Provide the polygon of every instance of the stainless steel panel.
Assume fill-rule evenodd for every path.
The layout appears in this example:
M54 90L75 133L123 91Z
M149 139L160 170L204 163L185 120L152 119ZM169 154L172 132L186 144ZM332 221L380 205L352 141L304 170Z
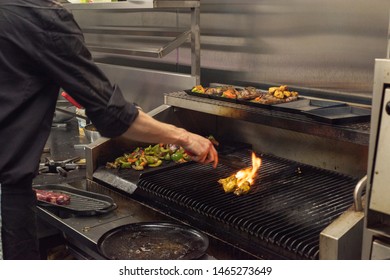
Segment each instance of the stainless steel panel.
M70 4L66 4L66 6L72 9L84 10L97 9L142 9L165 8L184 8L199 7L200 0L134 0L118 1L112 2L108 0L106 1L98 2L94 3Z
M374 210L390 215L390 205L389 201L390 197L389 185L390 181L390 172L389 165L390 151L390 147L388 143L390 138L390 112L386 113L387 111L386 107L390 105L390 89L386 89L384 95L383 95L382 112L380 121L379 134L377 146L376 159L374 163L374 169L372 175L371 197L369 205L370 209Z
M386 161L388 157L384 158L383 155L388 153L388 144L385 138L388 134L387 127L388 119L388 115L384 107L389 94L390 74L390 60L386 59L377 59L375 62L375 69L371 123L370 143L369 147L367 175L367 207L365 207L365 215L362 256L363 259L370 259L372 253L374 241L378 239L390 239L390 216L385 200L388 203L390 196L389 183L385 180L388 169L386 166Z
M372 90L374 62L375 58L384 58L387 53L390 4L388 0L332 0L328 1L290 0L279 1L259 0L246 1L232 0L202 0L200 8L201 53L202 83L239 81L255 83L286 84L299 87L340 92L349 95L371 95ZM115 11L86 11L74 11L76 19L82 27L91 26L123 26L188 27L191 23L187 13L173 10L160 13L151 12L144 14ZM191 53L188 46L184 46L171 55L162 60L143 60L136 62L152 68L174 65L178 67L188 67L191 63ZM94 36L86 34L87 42L102 45L115 40L119 45L134 42L132 38L120 36L115 37L106 35ZM95 53L96 59L106 62L132 66L135 62L127 56L122 56L120 60L110 55L99 55ZM139 44L151 44L140 37Z
M362 249L360 245L362 242L364 216L364 212L357 212L351 209L344 213L320 233L320 260L356 260L361 259L361 255Z
M103 70L112 82L119 85L125 97L128 101L137 103L146 113L164 103L164 95L162 94L185 88L191 88L196 82L196 77L184 74L150 70L106 64L98 63L99 67Z
M385 243L379 240L375 240L373 243L373 245L371 257L372 260L386 260L390 259L390 244Z

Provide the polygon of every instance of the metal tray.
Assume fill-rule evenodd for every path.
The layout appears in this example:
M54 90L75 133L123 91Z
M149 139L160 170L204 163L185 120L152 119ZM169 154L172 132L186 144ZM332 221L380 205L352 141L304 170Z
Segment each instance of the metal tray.
M343 124L359 122L365 122L370 121L371 115L371 110L347 105L347 106L334 107L328 108L323 108L310 110L303 113L316 120L327 123L334 124Z
M232 98L228 98L220 96L208 94L197 93L190 90L184 90L188 95L211 99L228 102L232 103L236 103L249 106L268 109L272 109L276 108L277 105L281 105L286 104L295 103L299 101L304 100L304 98L300 97L299 96L297 100L286 102L281 100L280 102L275 103L263 104L258 102L254 102L249 99ZM237 87L235 88L239 88L241 87Z
M116 260L175 260L180 259L184 260L197 259L204 255L209 245L209 241L207 236L194 228L182 224L163 222L144 222L124 225L110 230L103 234L97 243L99 252L107 259Z
M193 92L190 90L184 90L184 92L185 92L189 95L195 96L199 97L212 99L222 101L233 103L237 103L237 99L235 98L228 98L220 96L209 94L205 94Z
M321 108L337 107L341 106L345 106L348 104L341 102L317 100L303 98L301 98L296 101L285 103L280 104L272 105L275 110L285 111L289 112L293 112L295 113L297 112L308 111Z
M70 204L66 205L59 205L48 202L38 200L37 203L38 206L46 207L50 207L63 210L75 214L79 216L90 216L108 213L108 212L112 211L117 208L116 204L110 196L108 196L92 192L77 189L67 184L49 184L47 185L34 185L33 187L34 189L57 192L58 193L62 193L70 196Z

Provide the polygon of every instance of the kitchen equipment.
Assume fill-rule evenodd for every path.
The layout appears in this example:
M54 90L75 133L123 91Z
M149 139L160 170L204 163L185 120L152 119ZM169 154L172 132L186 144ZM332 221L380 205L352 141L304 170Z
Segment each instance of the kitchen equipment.
M62 96L77 108L82 109L84 108L75 100L68 94L65 92L61 92L61 96Z
M140 144L113 138L86 150L88 180L124 192L141 203L193 226L257 258L274 259L327 259L335 256L339 259L360 258L361 247L349 244L349 240L361 241L362 225L358 223L352 225L340 220L348 213L354 214L353 195L355 187L366 172L366 163L364 159L368 142L369 124L359 120L341 125L319 122L303 114L256 107L189 95L185 91L166 94L164 99L167 104L151 112L155 118L182 126L203 135L213 135L222 145L227 138L231 143L248 143L251 148L235 149L222 153L224 157L238 159L251 167L250 154L252 150L264 161L258 176L248 195L237 196L225 193L217 181L237 172L238 168L221 162L215 170L211 166L191 163L151 171L137 172L130 170L107 170L104 164ZM345 238L344 233L352 231L356 238ZM332 247L320 245L327 240L331 239ZM336 228L331 235L323 235L329 228Z
M165 222L144 222L124 225L110 230L101 236L97 244L100 253L108 259L115 260L129 260L133 259L144 260L158 260L197 259L204 255L208 247L209 242L207 236L194 228L181 224Z
M367 181L366 185L367 191L365 211L363 246L362 259L390 259L390 188L389 188L390 174L389 162L390 154L389 144L390 136L389 124L390 124L390 59L377 59L375 62L373 97L373 111L371 121L371 129L368 164Z
M305 112L308 116L313 118L319 121L325 122L333 124L342 124L354 122L358 121L365 122L370 121L371 114L371 110L363 108L356 107L345 105L347 106L341 106L325 108L321 108L310 110Z
M88 124L84 128L83 127L84 133L86 137L91 143L95 141L101 137L100 133L97 131L96 127L92 124Z
M303 98L303 99L292 102L284 103L271 106L276 110L279 110L291 112L303 112L321 108L325 108L338 107L347 105L346 103L342 102L329 101L312 99L307 98Z
M67 240L76 247L81 248L94 258L101 258L94 243L107 231L123 224L156 220L155 215L162 216L161 220L171 219L191 226L207 234L210 240L208 256L220 256L223 247L222 258L237 259L241 258L274 259L328 259L337 255L337 259L355 258L360 255L358 243L363 229L358 222L351 231L349 219L341 220L347 214L355 214L353 196L355 187L367 171L365 157L369 133L369 123L358 121L341 125L318 122L303 114L256 107L189 95L182 91L165 94L165 104L148 113L156 119L184 127L189 130L205 136L212 135L221 143L219 149L228 141L232 149L221 149L220 154L251 166L250 152L254 150L264 163L248 195L237 196L231 193L225 193L217 181L235 173L240 168L221 162L215 170L210 166L192 162L147 169L143 171L105 168L106 163L137 147L148 144L135 142L120 138L110 139L101 138L85 148L88 187L120 193L123 200L121 210L114 214L129 213L124 217L107 216L104 223L83 220L91 230L85 232L76 227L81 220L69 219L57 220L53 214L46 211L43 215L47 220L58 225L67 235ZM352 233L356 238L344 238ZM335 229L332 235L327 234L331 229ZM248 143L243 146L235 143ZM320 245L329 243L333 246ZM357 241L351 245L350 240Z
M53 119L53 123L65 123L71 120L73 117L75 113L75 107L70 105L68 101L62 99L58 99L56 105L56 109L54 113Z
M64 177L67 177L68 173L68 172L76 170L81 168L85 168L85 161L81 160L81 159L78 155L77 157L73 157L68 159L62 160L54 160L48 157L45 157L45 161L39 164L39 174L59 174Z

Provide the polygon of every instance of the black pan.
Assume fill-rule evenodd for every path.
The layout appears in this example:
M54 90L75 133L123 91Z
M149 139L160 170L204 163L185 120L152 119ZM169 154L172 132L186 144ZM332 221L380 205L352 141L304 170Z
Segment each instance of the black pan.
M208 237L194 228L180 224L163 222L144 222L124 225L110 230L104 234L98 241L98 252L107 259L114 260L159 260L198 259L205 254L209 244Z
M48 207L60 210L79 216L93 216L98 215L105 214L114 210L117 208L117 205L110 196L75 188L70 185L65 183L65 184L34 185L33 188L39 190L51 191L56 192L62 193L70 196L70 205L59 205L43 201L37 201L37 205L43 207Z

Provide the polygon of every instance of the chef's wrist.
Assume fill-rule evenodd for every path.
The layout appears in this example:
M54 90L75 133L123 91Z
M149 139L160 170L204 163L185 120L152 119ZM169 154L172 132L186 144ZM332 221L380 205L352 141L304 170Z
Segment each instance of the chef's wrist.
M175 144L176 144L183 147L188 147L190 144L190 133L186 130L182 128L177 128L177 133L176 135L178 136L177 140Z

